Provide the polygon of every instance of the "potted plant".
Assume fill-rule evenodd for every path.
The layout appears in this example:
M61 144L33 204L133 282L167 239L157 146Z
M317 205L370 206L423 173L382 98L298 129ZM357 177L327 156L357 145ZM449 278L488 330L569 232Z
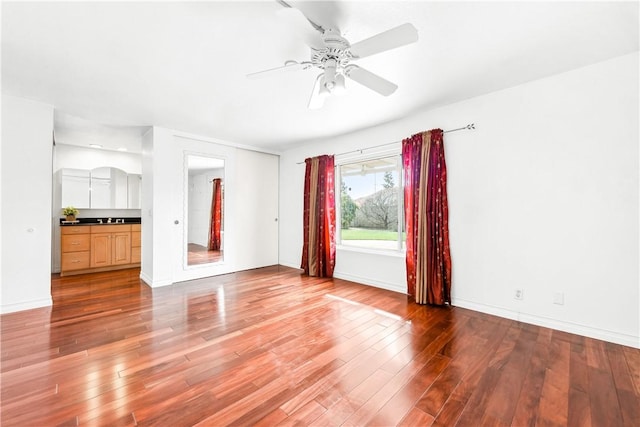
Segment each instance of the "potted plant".
M66 220L69 221L75 221L76 217L76 216L80 212L76 208L72 206L68 206L68 207L63 208L62 213L66 216Z

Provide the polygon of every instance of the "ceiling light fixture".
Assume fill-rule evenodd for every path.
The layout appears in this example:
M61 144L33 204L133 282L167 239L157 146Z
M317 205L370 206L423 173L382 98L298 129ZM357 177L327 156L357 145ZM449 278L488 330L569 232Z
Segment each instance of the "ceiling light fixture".
M345 92L345 78L343 74L337 74L335 80L335 85L332 91L331 92L337 95L343 95Z
M324 74L321 78L321 82L319 90L319 95L322 96L329 96L331 92L331 87L333 86L332 82L327 82L325 77Z

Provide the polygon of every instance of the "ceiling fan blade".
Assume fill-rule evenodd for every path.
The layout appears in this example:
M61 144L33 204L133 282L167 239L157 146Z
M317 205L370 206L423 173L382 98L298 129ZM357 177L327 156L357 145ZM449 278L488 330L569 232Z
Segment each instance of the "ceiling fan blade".
M287 9L282 9L277 12L277 17L288 30L290 29L291 33L296 35L298 39L299 39L310 47L317 49L322 49L324 45L322 38L322 33L319 32L310 27L307 19L300 10L293 8L285 8Z
M410 23L406 23L351 45L350 52L354 58L361 58L406 45L418 41L418 33L416 28Z
M283 6L286 10L293 10L298 12L300 16L301 16L316 30L321 34L323 34L325 30L322 26L316 23L307 17L303 12L287 3L286 1L282 0L276 0L276 2Z
M247 74L246 77L251 79L269 77L275 75L280 74L284 72L304 69L310 64L307 62L287 61L287 63L283 66L265 70L253 73Z
M308 104L308 109L318 109L322 107L324 103L325 95L320 93L321 85L322 85L321 81L322 81L323 74L320 74L316 79Z
M346 76L360 84L384 96L390 96L398 87L397 85L367 70L352 64L345 71Z

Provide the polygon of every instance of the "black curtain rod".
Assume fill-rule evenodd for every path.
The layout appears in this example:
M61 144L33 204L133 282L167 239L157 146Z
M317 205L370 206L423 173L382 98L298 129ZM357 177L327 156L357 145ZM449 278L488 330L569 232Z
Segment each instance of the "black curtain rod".
M338 156L355 153L360 153L361 155L363 151L386 146L390 145L394 145L398 143L398 141L395 142L382 144L374 146L356 150L336 154L333 156ZM471 123L463 127L443 131L443 133L448 133L463 130L475 130L475 124ZM301 162L297 162L297 164L303 164L306 162L302 161Z

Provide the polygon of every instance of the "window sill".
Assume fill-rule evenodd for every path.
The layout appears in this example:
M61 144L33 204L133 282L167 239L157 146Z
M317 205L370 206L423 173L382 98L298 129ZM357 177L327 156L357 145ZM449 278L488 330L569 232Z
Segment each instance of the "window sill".
M335 249L342 251L354 252L368 254L397 257L400 258L405 258L405 250L397 250L381 249L353 246L337 244Z

